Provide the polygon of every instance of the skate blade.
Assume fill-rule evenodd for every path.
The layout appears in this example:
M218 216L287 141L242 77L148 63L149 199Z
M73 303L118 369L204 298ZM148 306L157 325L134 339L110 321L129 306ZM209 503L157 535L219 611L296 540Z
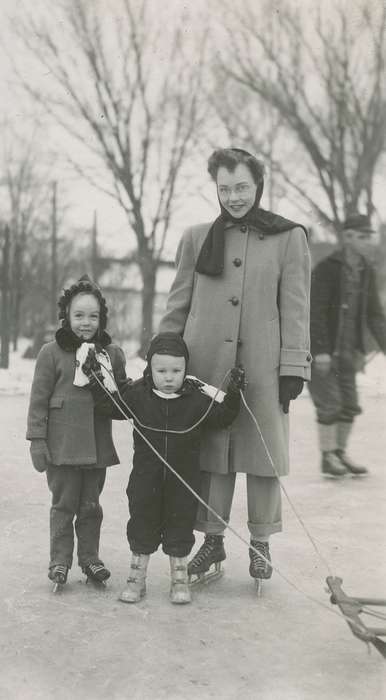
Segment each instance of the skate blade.
M189 583L190 587L195 587L201 585L205 585L221 578L224 574L224 570L221 566L221 562L219 562L214 565L214 570L210 569L206 572L189 576Z
M86 585L88 585L90 583L98 588L106 588L106 580L100 581L91 577L87 577L86 580Z
M256 594L259 599L262 595L263 583L263 579L259 578L256 578L255 581Z
M61 592L64 585L58 582L56 582L53 584L52 593L54 594L58 594Z

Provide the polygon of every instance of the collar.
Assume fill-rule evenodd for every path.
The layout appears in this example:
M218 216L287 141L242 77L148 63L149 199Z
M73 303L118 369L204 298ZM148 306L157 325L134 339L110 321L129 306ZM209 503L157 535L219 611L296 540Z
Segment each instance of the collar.
M152 392L161 398L166 399L176 399L181 397L181 394L176 393L168 394L165 393L153 387L152 390Z

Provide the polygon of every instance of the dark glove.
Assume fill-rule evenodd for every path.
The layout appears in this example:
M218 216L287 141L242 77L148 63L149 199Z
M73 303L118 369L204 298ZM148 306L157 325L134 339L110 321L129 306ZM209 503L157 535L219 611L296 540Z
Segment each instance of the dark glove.
M36 438L31 440L30 449L30 453L33 465L36 471L40 472L44 472L51 463L51 457L47 445L46 440L41 438Z
M89 347L88 353L86 359L81 368L83 372L88 378L91 386L95 385L99 386L99 383L94 375L96 375L99 380L103 385L103 376L101 366L96 357L95 350Z
M298 395L302 392L304 381L302 378L294 376L281 376L279 379L279 401L283 408L283 412L287 414L289 411L289 407L290 401L296 399Z
M245 375L245 371L243 367L239 366L240 367L235 367L231 369L230 376L230 381L228 387L228 392L235 393L244 390L246 385Z

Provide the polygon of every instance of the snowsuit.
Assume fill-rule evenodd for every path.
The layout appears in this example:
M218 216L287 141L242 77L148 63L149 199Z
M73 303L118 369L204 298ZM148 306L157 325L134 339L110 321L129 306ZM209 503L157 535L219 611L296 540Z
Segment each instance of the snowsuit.
M197 493L200 488L200 473L199 462L201 435L209 431L228 427L236 417L240 406L239 392L227 392L222 403L214 402L202 423L191 431L184 434L173 434L165 430L181 431L189 428L202 418L210 405L211 399L200 390L197 382L186 378L178 398L163 398L153 391L150 379L144 378L133 383L127 383L120 393L127 406L121 405L127 413L133 412L135 424L158 451ZM168 469L146 443L135 429L133 467L127 488L130 516L127 526L127 538L132 551L139 554L150 554L156 551L161 543L165 554L175 557L185 557L190 553L195 541L193 530L197 508L197 500L179 480ZM97 399L97 410L121 420L123 416L110 400ZM156 428L161 432L155 432L142 425Z
M80 567L99 562L99 540L103 512L99 502L99 496L103 488L107 467L120 462L112 440L112 425L110 417L99 415L95 412L92 395L89 388L73 386L76 358L75 349L68 344L68 335L63 327L56 333L56 340L44 345L37 358L31 392L28 416L27 440L38 438L46 440L51 460L46 472L48 485L52 495L50 514L50 568L59 564L71 567L74 545L73 518L78 541L78 559ZM118 346L112 344L107 332L103 332L101 341L110 358L116 382L120 385L126 379L124 354Z

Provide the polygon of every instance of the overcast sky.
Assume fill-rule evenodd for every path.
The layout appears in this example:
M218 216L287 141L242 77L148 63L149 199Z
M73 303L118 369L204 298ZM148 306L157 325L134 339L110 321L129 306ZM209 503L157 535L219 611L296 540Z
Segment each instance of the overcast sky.
M63 154L58 159L51 176L58 180L58 195L69 208L67 216L77 226L88 228L91 224L94 210L97 211L101 241L104 245L123 253L130 247L125 218L113 200L83 182L64 166L64 154L77 148L57 128L53 127L48 131L44 130L44 141ZM197 176L206 184L205 191L208 199L187 197L173 223L166 251L171 257L174 253L175 247L184 226L188 223L194 223L212 219L217 213L217 204L215 190L206 173L206 159L203 155L202 162L197 162ZM0 97L3 108L3 113L16 129L22 133L31 128L31 111L22 106L14 88L12 73L8 59L0 46ZM7 32L7 17L16 15L24 3L19 0L0 0L0 26L2 35L9 47L9 32ZM386 220L386 199L384 195L384 179L381 175L377 181L375 201L382 215ZM299 213L293 202L283 200L280 204L280 213L287 216L299 217ZM159 3L170 5L171 11L175 5L179 6L189 4L181 0L151 0L156 10ZM41 0L28 0L27 5L35 8ZM302 7L306 2L310 5L321 2L318 0L303 0ZM267 200L262 200L262 206L268 207ZM197 32L203 31L198 23ZM327 4L332 0L324 0L323 5ZM370 0L370 2L381 2L381 0ZM1 191L0 193L0 213L1 209Z

